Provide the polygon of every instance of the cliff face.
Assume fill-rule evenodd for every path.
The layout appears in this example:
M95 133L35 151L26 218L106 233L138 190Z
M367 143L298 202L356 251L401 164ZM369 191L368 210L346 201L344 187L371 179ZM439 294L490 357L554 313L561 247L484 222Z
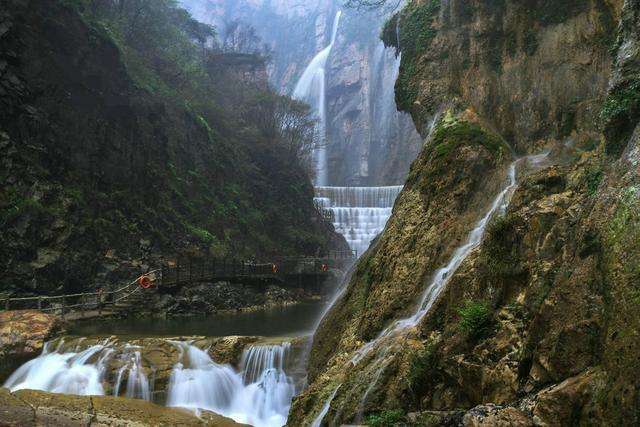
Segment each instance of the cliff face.
M611 60L610 49L615 40L613 29L619 12L620 2L614 5L602 0L555 2L540 0L522 2L500 1L427 0L412 2L390 22L391 28L399 21L399 39L391 29L385 30L385 43L398 47L404 53L396 95L399 108L410 111L419 130L424 133L432 115L453 97L458 98L489 120L519 151L529 152L542 142L552 139L561 140L570 136L576 140L597 138L597 119L607 86Z
M18 0L1 2L0 23L0 181L1 279L4 291L48 293L92 288L105 283L115 283L158 263L157 255L170 255L187 250L223 254L313 253L339 243L338 237L320 221L312 203L313 189L302 168L293 161L286 161L278 141L261 141L251 122L224 113L222 96L215 93L202 105L197 99L181 97L173 90L189 85L186 79L171 87L154 70L168 71L176 63L159 54L150 59L158 68L147 68L131 46L115 36L111 28L90 21L73 7L59 1L46 3ZM235 82L248 93L256 89L248 83ZM158 22L162 22L161 8L151 10ZM238 104L235 112L248 105Z
M391 49L385 50L378 36L385 18L376 13L366 14L344 8L338 31L338 36L329 58L326 73L327 125L329 167L332 185L389 185L402 183L406 177L410 163L415 159L422 143L408 115L397 111L394 103L393 86L398 68L398 61ZM228 23L238 20L252 25L273 53L268 70L271 84L283 93L292 93L298 80L313 57L329 44L333 22L343 2L332 0L317 0L305 2L286 0L239 1L231 0L183 0L183 2L200 21L214 23L222 32Z
M451 2L411 1L399 16L403 65L395 92L400 104L409 110L428 139L396 204L387 229L359 263L341 298L326 316L315 337L310 364L311 387L293 403L291 425L304 425L318 415L324 403L330 402L325 423L348 422L374 416L421 425L572 425L576 424L629 425L638 424L638 328L637 267L640 257L638 245L640 79L639 2L563 2L564 6L542 2ZM502 157L496 141L506 141L522 152L546 154L517 162L517 182L504 213L497 209L478 243L456 264L451 264L474 235L470 231L490 210L491 201L499 200L499 189L508 189L504 176L509 155ZM443 104L447 107L430 133L424 124ZM525 50L524 41L536 39L536 49ZM415 30L411 39L401 36Z

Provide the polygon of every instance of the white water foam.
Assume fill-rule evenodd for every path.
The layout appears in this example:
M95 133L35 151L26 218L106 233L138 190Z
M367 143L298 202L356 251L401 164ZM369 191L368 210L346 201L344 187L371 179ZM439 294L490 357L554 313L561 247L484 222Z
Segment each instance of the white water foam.
M167 406L182 407L197 410L203 409L210 410L233 419L238 422L250 424L257 427L283 426L286 422L292 398L296 392L292 379L285 373L285 365L290 349L290 343L285 343L280 345L254 346L247 348L243 354L239 373L230 366L215 363L206 352L186 343L179 343L183 352L182 361L175 366L171 376L168 393Z
M120 357L123 363L122 367L118 370L113 395L118 397L120 394L122 383L125 377L127 378L124 396L128 398L135 398L151 401L151 391L150 382L143 369L140 351L139 347L127 345L124 352Z
M45 347L41 356L26 363L19 368L9 377L4 386L13 392L22 389L40 390L48 392L81 395L104 395L104 389L102 383L106 360L111 352L103 345L94 345L81 352L72 352L62 353L57 350L52 352L48 352L48 346Z
M334 187L320 186L315 188L316 194L315 202L323 209L331 211L333 215L333 224L337 232L344 236L351 249L356 250L358 255L362 255L368 248L372 240L383 231L386 224L391 215L394 203L403 186L367 187Z

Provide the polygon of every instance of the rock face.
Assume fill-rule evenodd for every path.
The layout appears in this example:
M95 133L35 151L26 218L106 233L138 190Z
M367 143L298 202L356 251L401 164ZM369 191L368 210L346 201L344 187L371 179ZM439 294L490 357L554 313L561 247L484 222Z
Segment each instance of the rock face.
M378 36L385 18L378 13L368 13L343 8L336 41L329 58L326 73L327 127L330 185L364 186L401 184L405 178L410 164L416 157L422 142L407 114L398 112L394 104L393 83L396 79L399 62L391 49L385 49ZM182 0L183 4L200 20L214 24L223 32L227 23L237 20L250 24L274 53L268 70L271 83L281 92L291 94L298 80L313 57L328 45L335 16L343 2L335 0L314 0L310 1L282 0L239 1L235 0Z
M389 24L399 23L399 40L393 31L385 31L385 43L399 47L403 54L396 95L399 108L410 112L420 132L426 134L430 117L455 96L491 122L501 134L522 152L530 152L543 141L570 137L574 140L598 139L597 119L607 88L611 66L610 48L615 43L615 28L622 1L596 0L563 2L562 8L547 0L490 2L479 0L425 1L411 1Z
M6 311L0 312L0 379L4 378L24 362L35 357L41 353L45 343L64 332L64 325L59 317L32 310Z
M395 91L400 104L411 112L419 128L440 104L449 105L412 169L385 233L360 261L348 287L321 324L311 352L310 388L293 403L290 425L307 425L329 403L325 423L334 424L365 420L368 415L399 411L420 425L633 425L638 423L638 362L640 320L637 293L640 189L640 61L638 40L640 8L638 2L565 2L560 10L545 2L461 2L411 1L400 15L400 44L405 62ZM518 184L504 213L492 218L480 244L463 259L420 322L405 322L439 268L446 264L504 182L505 160L496 155L490 134L524 152L549 152L518 168ZM379 335L400 320L398 333ZM617 41L604 44L600 36L617 34ZM574 110L565 129L566 107ZM401 33L412 34L413 45Z
M187 411L162 407L151 403L139 400L100 396L75 396L54 394L37 391L26 390L10 393L5 389L0 389L0 418L3 426L11 426L22 427L46 425L87 426L105 427L110 426L195 426L208 426L223 427L242 426L232 420L210 412L205 411L198 417Z

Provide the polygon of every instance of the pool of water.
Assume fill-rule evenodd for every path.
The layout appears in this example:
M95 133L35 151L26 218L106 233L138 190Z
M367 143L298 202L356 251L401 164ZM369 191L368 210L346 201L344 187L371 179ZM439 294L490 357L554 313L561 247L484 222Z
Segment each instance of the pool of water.
M206 317L198 317L163 319L130 319L95 320L75 323L68 332L73 335L86 336L106 335L127 336L187 336L200 335L214 337L218 336L243 335L273 337L278 336L298 336L307 334L312 331L321 314L327 302L323 300L305 302L288 306L254 311L215 315Z

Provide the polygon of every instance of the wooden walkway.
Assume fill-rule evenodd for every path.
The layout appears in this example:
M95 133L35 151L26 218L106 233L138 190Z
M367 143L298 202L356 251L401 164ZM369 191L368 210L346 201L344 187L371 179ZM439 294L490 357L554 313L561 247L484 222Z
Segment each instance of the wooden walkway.
M129 283L114 290L99 290L95 292L48 296L8 298L0 302L0 310L11 310L34 309L59 315L71 321L113 316L117 315L144 298L145 293L174 289L185 285L225 281L250 285L254 284L261 285L272 283L277 283L281 286L301 287L305 288L310 287L317 289L328 275L331 268L342 267L356 260L356 254L351 252L334 252L325 257L276 257L270 262L239 261L230 259L208 259L182 258L169 262L162 268L147 272Z

